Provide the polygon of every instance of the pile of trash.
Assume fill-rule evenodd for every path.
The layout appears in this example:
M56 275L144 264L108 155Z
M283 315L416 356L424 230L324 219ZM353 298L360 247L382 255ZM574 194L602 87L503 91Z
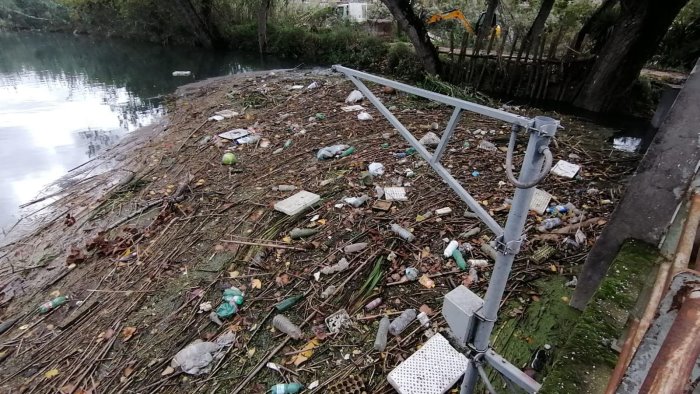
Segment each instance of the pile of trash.
M166 124L134 136L111 155L121 155L120 166L74 184L54 203L63 213L23 241L0 248L3 261L11 261L15 270L5 276L1 337L5 388L75 393L88 391L278 393L317 392L381 392L388 388L385 376L429 337L448 330L440 315L441 297L459 284L483 295L494 263L494 238L449 188L348 81L328 73L277 72L240 75L180 89ZM611 151L604 145L583 145L586 124L574 119L561 119L567 129L552 147L558 162L536 193L526 229L526 240L512 270L518 284L507 289L512 299L535 303L533 280L555 274L570 280L608 218L637 159L628 153ZM505 223L514 189L506 180L504 169L509 125L465 113L441 162L500 224ZM453 109L377 87L376 94L428 149L434 149ZM100 197L89 193L99 184L111 185ZM523 155L524 142L516 155L516 168Z

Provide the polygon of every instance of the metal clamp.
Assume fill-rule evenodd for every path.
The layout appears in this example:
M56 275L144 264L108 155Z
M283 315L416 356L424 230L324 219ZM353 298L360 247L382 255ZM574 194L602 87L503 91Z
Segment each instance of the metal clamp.
M519 253L521 245L525 241L525 237L521 235L521 238L507 242L507 243L503 241L504 236L502 235L496 238L495 243L494 249L498 252L505 255L516 255Z

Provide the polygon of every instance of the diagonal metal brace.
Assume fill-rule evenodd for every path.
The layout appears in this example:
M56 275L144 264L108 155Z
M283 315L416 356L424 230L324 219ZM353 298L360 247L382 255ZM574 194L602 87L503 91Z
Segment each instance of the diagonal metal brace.
M524 117L477 104L471 103L390 80L337 65L333 69L346 75L360 91L399 132L416 151L466 204L497 237L503 235L504 230L462 186L439 161L448 143L461 116L461 112L465 110L489 116L526 127L533 123L530 119ZM449 105L456 107L441 138L435 153L431 154L384 105L369 89L360 79L374 82Z

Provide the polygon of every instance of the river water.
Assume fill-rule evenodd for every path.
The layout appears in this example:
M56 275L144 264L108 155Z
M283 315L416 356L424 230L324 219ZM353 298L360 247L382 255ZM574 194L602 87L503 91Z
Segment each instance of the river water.
M32 200L47 185L115 143L126 134L153 122L164 113L163 96L174 91L177 86L200 79L229 74L290 66L268 58L263 62L256 54L218 53L198 49L165 47L104 38L52 33L0 33L0 231L0 237L19 220L19 205ZM193 72L191 77L172 77L173 70L187 70Z

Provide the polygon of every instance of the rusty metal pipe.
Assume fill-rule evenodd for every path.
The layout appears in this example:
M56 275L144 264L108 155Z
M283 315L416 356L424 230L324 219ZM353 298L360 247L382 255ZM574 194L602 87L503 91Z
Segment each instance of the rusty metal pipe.
M700 194L694 193L691 199L688 215L681 233L674 257L671 273L669 279L676 275L675 274L688 267L689 260L692 253L693 246L695 239L696 233L700 224ZM670 279L666 281L670 283Z
M659 267L649 300L640 319L635 319L631 324L627 338L624 343L618 361L605 390L605 394L611 394L615 393L619 384L647 330L651 324L661 299L667 287L666 284L671 266L671 262L665 261Z
M685 297L677 316L668 333L653 363L639 393L670 394L684 393L688 389L689 377L700 354L700 323L700 290L694 289Z
M605 390L605 394L613 394L616 390L641 342L655 315L660 301L674 275L688 265L698 227L700 223L700 194L694 193L691 198L687 217L680 235L674 256L673 263L665 262L660 265L652 292L641 319L631 321L629 334L623 345L618 361Z

